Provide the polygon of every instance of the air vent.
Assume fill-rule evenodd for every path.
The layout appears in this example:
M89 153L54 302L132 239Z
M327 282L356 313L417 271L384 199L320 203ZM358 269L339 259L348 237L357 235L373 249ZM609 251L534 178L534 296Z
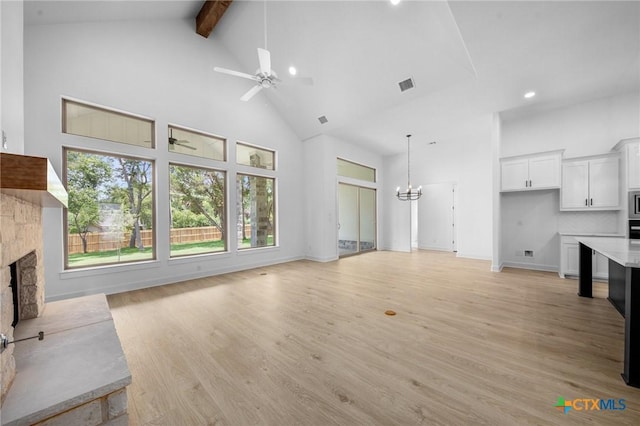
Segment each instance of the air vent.
M407 79L398 83L400 87L401 92L403 92L410 89L414 87L414 83L411 77L410 79Z
M328 122L328 120L325 115L321 116L318 119L321 124L324 124Z

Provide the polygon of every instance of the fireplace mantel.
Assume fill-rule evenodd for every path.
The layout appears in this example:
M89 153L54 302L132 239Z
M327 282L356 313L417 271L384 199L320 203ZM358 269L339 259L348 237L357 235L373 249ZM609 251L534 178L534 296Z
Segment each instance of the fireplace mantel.
M68 194L61 181L47 158L5 153L0 153L0 191L18 198L43 207L51 207L66 208L68 204Z

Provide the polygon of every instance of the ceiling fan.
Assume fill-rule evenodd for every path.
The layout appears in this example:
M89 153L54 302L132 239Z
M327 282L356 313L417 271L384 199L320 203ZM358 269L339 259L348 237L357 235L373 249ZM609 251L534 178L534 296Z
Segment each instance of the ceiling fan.
M263 89L267 89L276 86L276 84L281 82L276 73L271 68L271 60L270 53L267 49L258 48L257 51L258 52L259 68L254 75L246 73L235 71L220 67L214 67L214 71L251 80L257 83L239 99L243 101L248 101L260 91Z
M168 141L170 146L174 146L177 145L182 146L185 148L193 150L197 150L197 148L190 145L189 145L191 142L187 140L179 140L173 137L172 133L173 129L170 129L170 135Z

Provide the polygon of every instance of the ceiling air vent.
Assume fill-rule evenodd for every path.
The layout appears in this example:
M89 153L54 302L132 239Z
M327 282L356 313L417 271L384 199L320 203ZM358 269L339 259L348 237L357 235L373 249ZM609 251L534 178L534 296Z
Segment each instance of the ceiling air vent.
M321 116L318 119L321 124L324 124L328 122L328 120L325 115Z
M411 77L410 79L407 79L398 83L400 87L401 92L403 92L410 89L414 87L414 83Z

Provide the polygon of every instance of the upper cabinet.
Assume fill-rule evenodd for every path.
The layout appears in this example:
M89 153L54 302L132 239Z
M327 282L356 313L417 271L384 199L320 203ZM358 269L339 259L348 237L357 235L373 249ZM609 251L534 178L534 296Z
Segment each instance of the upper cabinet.
M576 159L564 160L562 164L562 184L560 210L620 210L619 173L619 154L606 154L608 155Z
M561 161L562 151L554 151L545 153L505 158L501 159L501 191L523 191L560 188L561 182Z
M629 189L640 190L640 139L636 139L636 142L634 142L627 144L627 162L628 184Z

